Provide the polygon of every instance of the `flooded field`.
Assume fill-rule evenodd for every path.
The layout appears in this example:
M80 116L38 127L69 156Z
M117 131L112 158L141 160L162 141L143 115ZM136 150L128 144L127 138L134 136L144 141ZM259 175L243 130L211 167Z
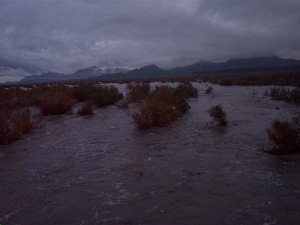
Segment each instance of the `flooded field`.
M299 107L282 101L274 101L262 94L270 87L229 87L213 86L214 90L212 95L204 95L207 85L194 83L199 91L199 98L189 100L191 110L168 127L162 128L153 128L143 131L138 130L133 123L129 110L114 106L95 109L95 116L81 117L76 115L52 116L45 117L42 127L18 141L9 145L0 147L0 220L1 225L12 224L83 224L245 224L296 224L300 224L300 155L277 157L262 152L269 146L266 131L273 119L291 119L299 111ZM207 111L212 105L221 104L227 113L229 125L223 129L213 125ZM117 85L121 91L125 91L125 85Z

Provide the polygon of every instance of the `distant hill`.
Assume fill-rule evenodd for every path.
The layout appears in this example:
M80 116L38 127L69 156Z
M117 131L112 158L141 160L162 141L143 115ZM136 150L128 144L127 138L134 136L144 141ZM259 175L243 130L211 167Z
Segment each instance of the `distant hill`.
M201 61L187 66L181 67L177 67L169 70L169 73L174 75L178 75L191 74L198 71L205 71L216 70L218 65L218 63L203 61Z
M36 75L28 76L24 78L19 82L22 83L45 83L53 81L61 81L68 80L67 75L63 74L57 73L48 72L40 75Z
M235 59L228 60L227 62L216 63L202 61L185 67L178 67L171 70L175 74L189 74L197 72L220 71L227 71L240 70L242 69L246 71L248 68L250 71L262 69L264 70L291 66L292 67L296 66L300 66L300 61L291 59L282 59L278 57L259 57L255 58Z
M296 65L300 65L300 61L299 60L289 59L283 59L275 56L273 57L260 57L256 58L236 59L232 59L220 64L220 69L231 69L236 68L234 69L249 68L266 68L283 67Z
M278 57L258 57L256 58L236 59L232 59L225 62L218 63L202 61L187 66L181 67L177 67L168 70L164 70L160 68L155 65L151 65L143 67L139 69L135 69L124 74L113 74L101 76L93 79L106 80L133 79L139 78L142 79L166 77L183 76L188 75L205 73L203 74L231 74L242 73L265 72L273 72L296 71L300 71L300 60L286 59L282 59Z
M103 76L95 78L93 79L97 79L99 78L103 80L116 79L132 79L145 78L143 79L150 78L155 78L163 76L167 76L165 75L168 74L168 71L162 69L157 66L152 64L153 65L149 65L142 67L141 68L132 70L126 73L120 73L103 75Z
M128 72L127 75L131 76L135 76L137 75L139 76L143 74L143 75L148 76L155 76L159 74L162 75L165 73L165 70L164 70L153 64L152 65L148 65L140 68L139 69L135 69Z
M114 73L122 73L130 71L124 68L107 68L103 69L95 66L84 69L80 69L73 73L68 75L59 73L48 72L40 75L36 75L28 76L24 78L19 82L22 83L43 83L59 81L77 80L80 79L90 79L94 77L98 77L109 73L113 74Z
M84 69L79 69L74 73L67 76L71 76L67 78L76 79L82 79L86 78L91 77L101 76L105 74L123 73L130 71L128 69L122 68L104 68L106 69L99 68L95 66L92 67Z
M166 70L162 69L155 65L148 65L137 69L129 70L122 68L108 68L104 69L93 66L85 69L80 69L73 73L68 75L56 73L45 73L41 75L28 76L21 80L20 83L43 83L56 81L79 80L113 80L136 79L141 79L158 78L180 76L186 76L196 74L231 74L244 73L267 72L300 71L300 60L288 59L284 59L277 57L255 57L257 58L233 59L224 62L217 63L213 62L201 61L193 64L181 67L177 67Z

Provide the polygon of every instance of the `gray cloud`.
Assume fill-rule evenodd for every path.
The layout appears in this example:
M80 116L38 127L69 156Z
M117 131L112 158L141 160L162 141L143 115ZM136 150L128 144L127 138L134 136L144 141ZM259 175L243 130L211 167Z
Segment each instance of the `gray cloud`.
M296 0L256 0L250 1L224 0L142 0L105 0L101 1L89 0L0 0L0 57L10 61L40 68L47 71L71 72L79 68L95 65L100 66L105 66L107 61L110 65L130 67L136 67L154 63L162 67L169 67L191 63L201 60L221 61L231 58L273 55L275 54L285 58L295 58L300 59L300 34L299 29L300 13L300 2Z

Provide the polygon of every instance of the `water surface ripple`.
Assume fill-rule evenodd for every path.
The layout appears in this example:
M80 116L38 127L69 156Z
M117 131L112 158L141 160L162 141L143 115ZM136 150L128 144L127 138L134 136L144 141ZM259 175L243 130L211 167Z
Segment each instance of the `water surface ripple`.
M266 130L273 119L290 119L299 111L299 107L280 101L274 101L262 95L268 87L228 87L214 86L214 95L204 95L207 85L195 83L199 91L199 98L190 100L191 110L185 115L166 128L154 128L144 131L137 130L132 122L130 111L113 106L96 110L95 116L84 118L74 115L47 117L43 126L21 140L0 148L0 224L7 224L121 224L292 224L300 224L300 155L281 157L268 155L261 150L268 145ZM210 107L220 103L228 114L229 125L226 129L213 126L207 112ZM118 87L125 91L123 84Z

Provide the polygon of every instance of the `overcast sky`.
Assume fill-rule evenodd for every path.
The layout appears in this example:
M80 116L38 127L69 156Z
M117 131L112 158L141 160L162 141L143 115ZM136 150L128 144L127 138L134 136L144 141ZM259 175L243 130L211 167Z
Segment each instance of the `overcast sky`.
M102 66L140 67L149 64L156 64L162 68L189 64L200 60L223 61L231 58L276 55L286 58L300 59L300 0L149 0L0 0L0 58L13 62L38 67L47 71L70 72L93 65Z

